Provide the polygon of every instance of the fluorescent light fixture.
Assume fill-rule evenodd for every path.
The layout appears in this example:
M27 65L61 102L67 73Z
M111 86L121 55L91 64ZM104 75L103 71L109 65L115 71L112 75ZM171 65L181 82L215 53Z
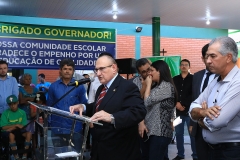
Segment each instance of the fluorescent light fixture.
M115 2L113 2L113 10L118 10L117 3Z

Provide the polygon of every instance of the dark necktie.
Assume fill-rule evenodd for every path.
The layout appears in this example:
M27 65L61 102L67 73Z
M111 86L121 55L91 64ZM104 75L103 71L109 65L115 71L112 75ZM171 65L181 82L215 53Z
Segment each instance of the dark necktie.
M98 112L98 108L100 104L106 93L107 89L107 88L108 87L104 86L97 100L96 107L96 112Z
M212 73L211 72L207 72L206 75L206 77L203 84L202 89L202 93L204 90L208 85L209 78Z

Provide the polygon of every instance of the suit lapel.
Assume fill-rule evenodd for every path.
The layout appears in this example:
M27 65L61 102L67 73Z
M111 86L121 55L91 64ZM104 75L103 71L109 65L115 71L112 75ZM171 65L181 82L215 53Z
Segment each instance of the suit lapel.
M203 69L199 75L199 77L197 77L197 82L198 80L197 85L197 90L198 88L197 92L198 94L196 95L200 95L201 92L200 91L203 78L205 73L205 68L204 71Z
M120 81L122 77L121 77L118 75L111 85L109 89L108 89L106 94L103 99L100 105L99 106L99 110L103 110L106 106L109 101L117 91Z

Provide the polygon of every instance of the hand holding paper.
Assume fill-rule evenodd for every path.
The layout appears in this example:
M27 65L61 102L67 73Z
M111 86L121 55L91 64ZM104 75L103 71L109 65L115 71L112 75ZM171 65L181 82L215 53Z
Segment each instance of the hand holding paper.
M182 119L179 118L181 117L177 117L173 122L173 125L174 127L180 124L181 122L182 124Z

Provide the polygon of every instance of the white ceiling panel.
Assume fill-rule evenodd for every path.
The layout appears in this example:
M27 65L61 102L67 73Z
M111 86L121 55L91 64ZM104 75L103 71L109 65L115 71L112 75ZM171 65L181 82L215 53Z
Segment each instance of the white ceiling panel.
M240 22L239 20L240 16L239 1L235 0L230 0L226 1L220 0L219 1L213 0L0 0L0 15L26 16L33 17L56 18L66 19L85 20L116 22L151 24L152 22L152 17L161 17L161 25L182 26L188 26L206 28L236 29L240 29ZM118 12L118 17L115 21L112 17L112 15L113 10ZM210 21L210 25L206 25L206 18L208 17Z

